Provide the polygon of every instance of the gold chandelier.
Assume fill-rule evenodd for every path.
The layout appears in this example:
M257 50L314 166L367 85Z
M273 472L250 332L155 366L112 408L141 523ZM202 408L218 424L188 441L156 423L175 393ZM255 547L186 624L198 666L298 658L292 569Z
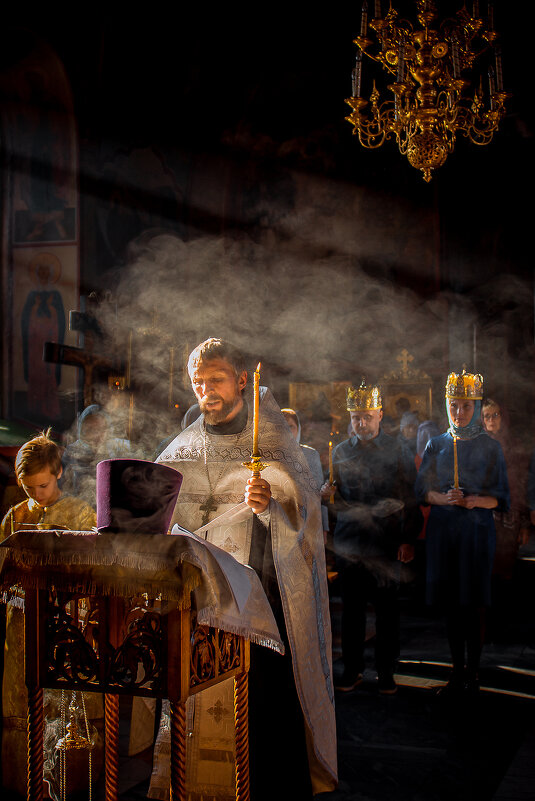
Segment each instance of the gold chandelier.
M363 1L360 34L354 41L358 48L352 76L352 97L346 100L353 111L347 118L364 147L373 149L381 146L394 135L400 151L412 166L422 171L425 182L430 182L432 170L442 166L454 148L457 135L461 134L477 145L489 144L505 113L505 101L510 95L503 90L502 57L494 26L492 1L488 3L488 15L480 16L478 0L474 0L470 13L465 5L453 16L438 23L437 6L433 0L416 0L418 25L401 18L391 3L387 15L382 17L381 0L375 0L373 17L368 24L368 1ZM361 96L363 54L379 64L394 80L387 86L394 97L382 102L374 81L369 101ZM484 81L481 72L474 81L474 63L486 54L488 74ZM370 28L375 32L377 42L368 37Z

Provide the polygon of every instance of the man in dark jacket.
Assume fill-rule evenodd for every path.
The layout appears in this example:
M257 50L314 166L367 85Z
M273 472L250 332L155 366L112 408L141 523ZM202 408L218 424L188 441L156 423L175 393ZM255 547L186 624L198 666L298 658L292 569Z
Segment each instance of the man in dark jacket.
M342 654L345 673L336 689L348 693L361 683L363 678L367 604L373 602L376 618L376 637L375 658L380 694L394 694L397 689L393 674L399 653L399 620L398 593L403 565L414 558L414 543L422 524L421 514L414 497L413 488L416 472L413 458L407 448L381 430L382 400L379 388L375 386L367 387L363 383L359 389L347 388L347 408L350 413L353 435L333 450L333 484L326 482L322 488L322 497L327 503L333 495L336 521L333 537L343 605L342 616Z

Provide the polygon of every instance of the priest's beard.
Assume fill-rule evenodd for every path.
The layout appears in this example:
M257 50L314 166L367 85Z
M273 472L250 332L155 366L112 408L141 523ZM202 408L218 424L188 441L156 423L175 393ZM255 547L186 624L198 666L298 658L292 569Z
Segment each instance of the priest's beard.
M238 394L234 399L225 401L220 396L216 395L199 402L200 409L204 416L205 423L209 425L217 425L224 422L229 415L236 407L239 403L241 399L241 395ZM217 400L222 401L222 405L219 409L211 410L206 408L207 404Z

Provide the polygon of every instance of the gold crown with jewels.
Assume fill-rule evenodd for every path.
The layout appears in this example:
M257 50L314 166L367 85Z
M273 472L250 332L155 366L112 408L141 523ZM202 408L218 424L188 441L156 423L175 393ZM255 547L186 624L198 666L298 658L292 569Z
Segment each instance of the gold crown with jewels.
M482 399L483 395L483 377L479 374L467 373L464 369L462 374L450 373L447 380L445 397L452 399L468 399L475 400Z
M355 411L378 410L382 409L382 400L379 386L373 386L367 387L363 380L360 387L356 389L352 387L347 387L347 398L346 407L348 411Z

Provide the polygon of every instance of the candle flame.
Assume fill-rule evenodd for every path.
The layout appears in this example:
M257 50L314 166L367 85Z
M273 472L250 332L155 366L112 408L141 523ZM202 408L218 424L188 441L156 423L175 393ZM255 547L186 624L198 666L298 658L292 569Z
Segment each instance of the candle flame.
M260 362L259 362L255 371L255 372L259 373L260 372L261 364Z

